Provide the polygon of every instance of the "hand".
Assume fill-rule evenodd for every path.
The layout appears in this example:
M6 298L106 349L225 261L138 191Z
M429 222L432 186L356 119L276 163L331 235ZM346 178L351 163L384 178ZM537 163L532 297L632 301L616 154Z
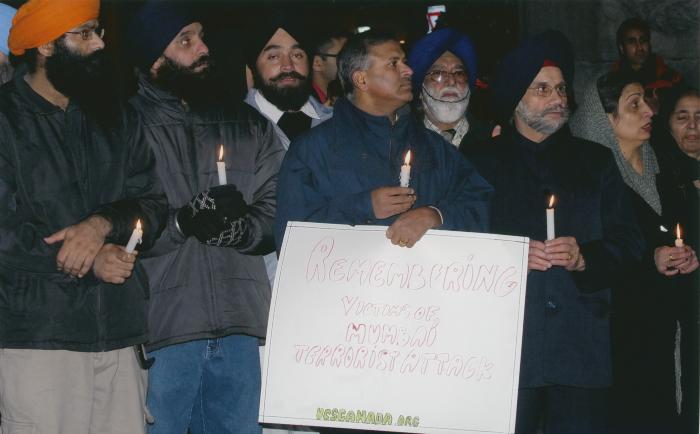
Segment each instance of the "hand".
M585 260L581 254L580 249L574 237L559 237L554 239L544 241L546 256L553 266L561 266L570 271L583 271L585 268Z
M92 216L75 225L69 226L43 239L49 245L62 241L63 243L57 255L57 269L73 277L82 278L91 268L95 258L104 243L107 236L112 229L111 223L102 216Z
M241 194L234 185L229 185L213 187L194 196L190 203L179 210L177 216L177 221L181 231L186 236L194 236L201 242L205 242L216 236L228 227L228 223L239 218L248 212L248 207Z
M404 187L381 187L371 191L371 200L374 214L377 219L384 219L404 212L411 208L416 199L415 193L412 188Z
M245 201L241 192L237 190L236 186L232 184L227 184L227 185L211 187L208 191L209 196L214 200L216 207L216 211L228 219L233 220L237 219L245 215L248 211L248 205Z
M687 246L679 247L662 246L656 248L654 252L654 261L658 272L666 276L672 276L676 274L687 274L698 268L698 260L695 251L691 248Z
M545 251L545 244L542 242L534 240L530 240L529 244L528 263L528 270L545 271L552 267L552 263L549 260Z
M404 213L386 230L386 237L391 240L392 244L410 248L430 229L441 225L441 219L438 213L435 209L428 207L421 207Z
M131 276L138 251L135 251L131 254L127 253L124 247L108 243L102 247L95 258L93 269L95 276L99 279L108 283L119 284L123 283Z

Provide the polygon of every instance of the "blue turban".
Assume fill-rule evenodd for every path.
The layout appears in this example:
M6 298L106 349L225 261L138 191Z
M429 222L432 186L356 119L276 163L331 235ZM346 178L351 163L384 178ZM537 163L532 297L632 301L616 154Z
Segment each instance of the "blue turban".
M413 71L412 82L414 94L420 93L426 74L429 70L435 61L447 51L449 51L459 58L466 68L469 78L469 86L473 91L477 76L477 66L476 51L473 43L469 37L462 33L450 28L445 28L434 31L417 41L412 48L408 58L408 64Z
M17 10L12 7L2 3L0 3L0 51L6 55L10 54L9 53L8 42L8 38L10 27L11 29L12 20Z
M571 87L573 83L574 67L574 56L570 42L563 33L553 30L548 30L523 40L521 44L503 58L498 67L492 83L492 106L498 121L504 123L510 120L516 107L530 85L546 62L554 64L559 67L567 84Z
M156 61L163 53L167 47L183 28L200 20L195 10L182 3L150 0L139 9L130 23L126 42L135 63L143 73L147 73Z

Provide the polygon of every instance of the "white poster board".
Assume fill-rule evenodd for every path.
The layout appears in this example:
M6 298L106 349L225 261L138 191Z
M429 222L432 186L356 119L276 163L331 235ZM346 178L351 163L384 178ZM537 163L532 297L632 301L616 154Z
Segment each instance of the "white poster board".
M527 270L528 238L434 230L429 231L412 249L393 246L385 236L386 227L335 225L289 222L278 263L268 326L259 419L263 423L338 427L367 430L427 433L514 433Z

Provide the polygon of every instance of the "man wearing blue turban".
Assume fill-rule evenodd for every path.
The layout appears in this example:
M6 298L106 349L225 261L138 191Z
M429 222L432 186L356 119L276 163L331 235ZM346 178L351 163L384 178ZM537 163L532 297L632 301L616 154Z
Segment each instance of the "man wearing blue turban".
M6 4L0 3L0 85L10 80L13 74L13 69L9 62L9 50L7 41L10 28L12 25L12 20L16 12L16 9Z
M415 43L408 57L408 63L414 72L412 79L414 99L418 106L418 110L422 113L425 126L441 135L449 142L459 148L467 147L471 144L489 138L490 129L467 112L471 94L475 87L477 75L477 62L474 44L467 36L453 29L443 28L427 35Z

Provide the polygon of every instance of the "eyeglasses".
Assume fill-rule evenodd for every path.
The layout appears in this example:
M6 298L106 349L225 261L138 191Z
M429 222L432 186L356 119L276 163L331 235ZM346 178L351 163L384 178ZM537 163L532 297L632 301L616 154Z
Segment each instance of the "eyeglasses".
M105 33L105 30L102 26L97 28L83 29L83 30L72 32L64 32L67 34L76 34L81 36L82 40L87 41L92 38L93 34L102 39Z
M535 87L530 87L527 89L534 90L537 97L542 97L547 98L556 90L557 94L561 97L567 97L567 84L562 84L554 87L547 85L539 85Z
M434 70L427 73L426 76L431 80L436 83L442 83L448 80L448 77L451 77L455 82L460 84L464 84L468 81L468 77L467 72L463 70L459 70L452 72L441 70Z

